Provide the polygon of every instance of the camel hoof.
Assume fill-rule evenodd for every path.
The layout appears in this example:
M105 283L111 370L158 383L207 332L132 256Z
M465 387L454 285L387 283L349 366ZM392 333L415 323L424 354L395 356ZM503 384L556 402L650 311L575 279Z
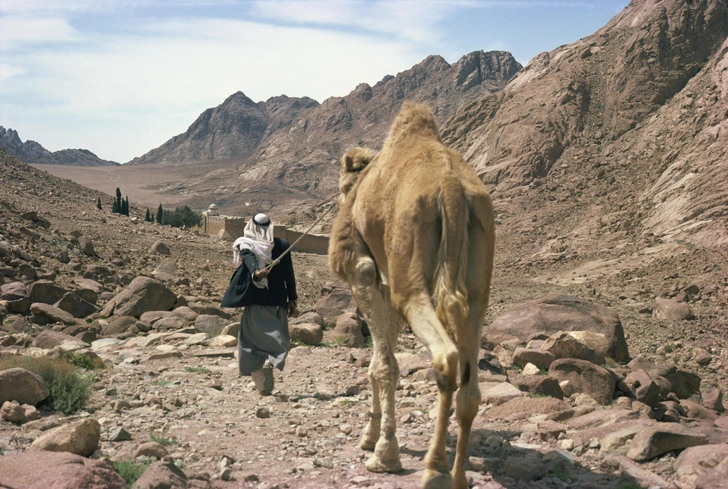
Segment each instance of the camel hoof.
M360 448L364 450L371 451L375 448L377 440L366 439L362 439L359 445Z
M375 455L369 458L365 464L366 469L371 472L380 473L394 473L398 472L403 468L399 459L394 459L386 461L383 461Z
M449 472L440 472L428 470L425 470L425 473L423 477L423 489L451 489L452 485L452 481L451 476Z

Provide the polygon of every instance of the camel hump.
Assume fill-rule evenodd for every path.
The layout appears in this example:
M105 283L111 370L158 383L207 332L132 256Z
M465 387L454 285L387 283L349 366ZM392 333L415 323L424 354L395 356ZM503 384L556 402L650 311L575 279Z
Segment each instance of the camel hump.
M355 147L345 153L340 160L341 171L346 173L353 172L358 172L364 169L371 161L375 155L374 151L367 148Z
M434 115L428 106L411 102L405 102L402 107L390 130L385 146L393 144L398 140L404 137L420 137L431 138L441 142L440 134L435 121Z

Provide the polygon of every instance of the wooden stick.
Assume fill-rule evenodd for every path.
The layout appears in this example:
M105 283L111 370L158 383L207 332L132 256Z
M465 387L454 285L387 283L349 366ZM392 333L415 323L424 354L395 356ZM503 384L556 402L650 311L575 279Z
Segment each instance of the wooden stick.
M275 260L265 268L264 267L263 271L270 271L273 267L279 263L286 254L290 253L293 247L305 236L310 233L310 232L316 225L320 223L323 219L334 206L332 203L329 207L314 224L309 227L306 231Z

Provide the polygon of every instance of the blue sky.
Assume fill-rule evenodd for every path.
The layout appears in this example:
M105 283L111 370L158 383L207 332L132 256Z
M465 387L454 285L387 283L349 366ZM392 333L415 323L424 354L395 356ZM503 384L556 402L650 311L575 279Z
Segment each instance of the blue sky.
M101 158L124 162L139 156L185 130L203 110L220 104L229 95L239 90L258 102L277 95L310 96L320 102L329 97L347 95L359 82L375 83L385 76L402 72L431 54L440 54L450 63L475 50L508 50L524 65L531 57L593 33L627 5L629 0L502 0L391 0L387 1L325 0L247 1L219 0L0 0L0 125L17 130L23 140L34 139L51 151L67 148L89 148Z

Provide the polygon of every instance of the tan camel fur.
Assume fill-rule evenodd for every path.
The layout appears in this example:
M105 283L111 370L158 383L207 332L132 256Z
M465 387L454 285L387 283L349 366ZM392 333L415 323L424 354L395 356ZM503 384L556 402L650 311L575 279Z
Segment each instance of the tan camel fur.
M439 392L439 407L435 430L425 461L424 486L428 488L467 488L465 469L469 433L480 402L477 368L481 331L489 297L495 235L492 203L486 188L459 154L443 146L432 112L425 106L405 103L393 125L380 153L375 156L371 150L356 147L342 157L340 173L340 208L332 230L329 248L329 263L333 272L348 282L372 334L374 351L369 370L372 393L370 418L359 446L375 452L365 465L372 472L395 472L401 470L394 409L394 398L399 372L394 354L399 332L406 323L430 351ZM458 364L460 372L456 411L459 429L454 466L450 475L446 451L449 417L453 394L457 386Z

